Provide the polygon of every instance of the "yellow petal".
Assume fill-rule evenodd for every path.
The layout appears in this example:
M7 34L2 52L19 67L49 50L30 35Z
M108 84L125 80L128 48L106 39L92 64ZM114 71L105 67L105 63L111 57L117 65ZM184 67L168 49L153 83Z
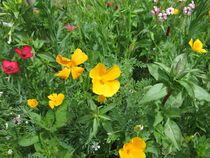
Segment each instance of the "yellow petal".
M57 98L57 94L55 93L52 94L47 97L51 100L53 100Z
M60 55L59 54L56 58L56 62L63 66L71 66L71 60Z
M55 106L61 105L63 101L65 96L63 96L65 95L61 93L59 94L58 94L56 99L55 100Z
M106 101L106 97L102 95L99 95L98 98L98 102L101 102L99 103L104 102Z
M72 78L75 80L81 76L84 70L84 68L78 67L72 67L71 70L72 74Z
M191 41L190 39L189 44L191 47L192 49L193 43L193 39L191 37Z
M72 64L75 65L79 65L85 62L88 58L88 57L84 52L83 53L81 49L76 49L74 52L73 56L72 54Z
M135 137L133 138L132 138L130 142L135 146L135 148L143 150L146 148L146 144L144 140L140 138L136 137Z
M100 79L102 75L104 75L106 72L106 68L104 64L100 63L98 64L90 71L89 76L90 78L95 79Z
M197 39L193 44L192 49L194 50L198 50L203 48L203 45L201 41Z
M176 15L180 12L179 11L178 9L174 9L174 15Z
M204 49L200 49L200 51L199 49L200 53L206 53L208 51Z
M119 66L115 65L111 68L110 69L109 68L103 76L103 80L113 80L119 77L121 73Z
M52 109L53 109L55 105L54 101L51 101L50 99L49 103L48 103L51 108Z
M131 150L129 153L129 158L146 158L146 156L144 152L140 150Z
M34 108L38 105L38 101L35 99L28 99L27 102L28 106L32 107L30 108Z
M106 97L110 97L112 96L119 90L120 86L120 82L116 80L110 81L105 81L97 80L93 79L92 81L93 85L92 89L94 93L99 94L97 95L102 95Z
M59 72L60 73L55 74L56 76L66 80L66 78L67 80L69 76L71 71L69 68L64 68L64 69Z
M121 149L119 151L120 158L129 158L129 156L125 150Z

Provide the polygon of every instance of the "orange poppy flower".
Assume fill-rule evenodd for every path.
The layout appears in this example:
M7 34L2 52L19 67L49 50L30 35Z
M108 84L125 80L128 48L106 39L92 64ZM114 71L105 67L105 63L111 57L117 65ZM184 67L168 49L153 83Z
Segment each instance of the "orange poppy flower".
M66 80L69 76L71 72L72 76L72 77L74 80L80 77L82 74L84 70L84 68L78 67L77 66L85 62L88 58L88 57L84 52L83 53L81 49L76 49L73 54L71 59L66 58L60 55L59 54L56 58L57 63L58 63L63 66L65 66L63 70L62 70L58 73L55 75Z

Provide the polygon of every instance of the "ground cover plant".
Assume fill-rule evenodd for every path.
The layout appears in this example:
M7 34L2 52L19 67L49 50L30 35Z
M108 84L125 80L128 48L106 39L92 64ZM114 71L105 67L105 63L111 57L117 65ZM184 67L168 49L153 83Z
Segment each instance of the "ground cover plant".
M209 53L210 47L210 4L208 0L113 0L26 0L1 0L0 7L0 60L1 64L0 81L0 157L29 158L29 157L52 158L142 158L146 157L157 158L210 158L210 57Z

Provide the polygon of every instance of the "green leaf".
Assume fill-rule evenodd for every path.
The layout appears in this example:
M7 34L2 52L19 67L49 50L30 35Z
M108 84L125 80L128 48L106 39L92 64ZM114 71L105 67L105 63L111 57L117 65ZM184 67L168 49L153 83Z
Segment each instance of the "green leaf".
M30 146L38 142L39 140L38 136L36 135L29 134L27 135L26 135L22 137L18 140L18 144L21 146L28 147L26 146Z
M65 103L61 104L63 105L60 105L55 114L56 115L56 119L55 126L57 128L59 128L66 125L68 119L67 116L68 110L67 112L68 108L68 105L66 101L65 102Z
M157 100L167 95L167 91L165 86L161 83L159 83L155 85L150 88L143 97L140 101L140 104L144 104L152 101Z
M47 53L43 54L38 54L39 57L49 62L55 62L56 59L51 55Z
M163 117L161 113L159 111L155 117L155 120L153 124L153 126L155 126L159 124L163 119Z
M195 94L195 98L199 100L204 100L208 102L210 102L210 95L206 90L199 86L195 84L193 84L194 94Z
M158 68L159 70L158 65L154 64L148 64L147 67L148 65L148 69L151 75L152 75L157 81L159 77Z
M103 107L99 112L100 114L104 114L109 111L113 109L113 107L114 109L116 105L114 104L110 104L108 105Z
M164 130L165 135L170 139L175 147L176 148L179 150L180 150L180 146L182 142L183 138L181 134L181 132L179 126L175 123L177 122L171 121L173 120L168 119L165 125Z
M181 80L177 81L180 85L184 87L188 93L189 96L193 98L194 98L194 96L193 85L189 82L186 80Z

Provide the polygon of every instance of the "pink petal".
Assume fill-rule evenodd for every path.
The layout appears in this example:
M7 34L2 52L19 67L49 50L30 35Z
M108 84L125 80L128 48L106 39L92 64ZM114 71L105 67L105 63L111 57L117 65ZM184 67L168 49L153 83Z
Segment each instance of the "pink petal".
M19 48L15 48L14 51L20 55L22 52Z

